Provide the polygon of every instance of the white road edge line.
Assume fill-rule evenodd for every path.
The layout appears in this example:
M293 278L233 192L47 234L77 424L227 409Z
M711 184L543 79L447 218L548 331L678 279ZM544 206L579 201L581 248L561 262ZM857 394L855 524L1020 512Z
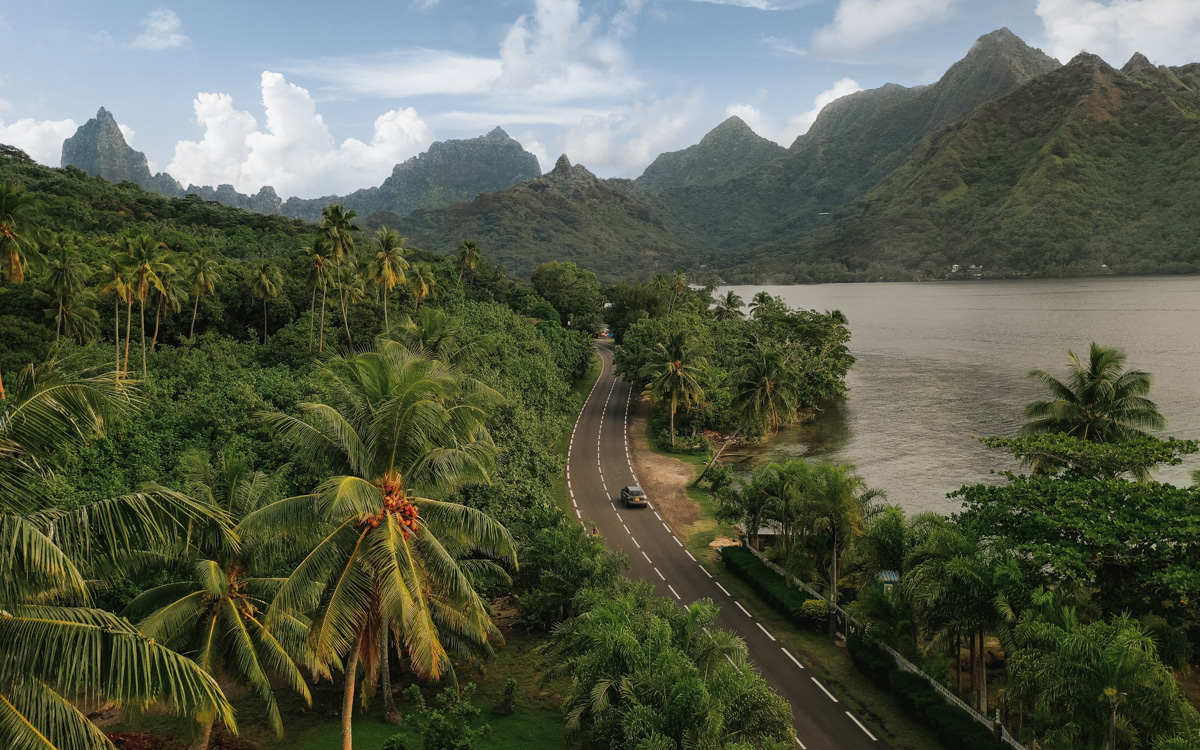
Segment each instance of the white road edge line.
M679 547L683 548L684 547L679 539L673 535L672 536L672 537Z
M696 562L696 558L689 551L685 549L685 552L688 556L693 562Z
M846 715L851 718L858 727L873 741L877 741L877 739L854 715L849 711L845 711Z
M727 590L718 582L716 582L717 587L727 596L731 596Z
M703 566L698 564L698 566L711 580L713 577Z
M761 625L761 623L756 622L757 627L772 641L774 642L777 640L765 627Z
M800 669L804 669L804 667L789 650L785 647L781 647L781 649L794 664Z
M577 519L581 519L581 515L579 509L577 508L576 507L575 512L577 516Z
M827 688L814 677L811 677L812 681L830 698L830 700L836 703L840 701L834 696L833 696Z
M736 599L734 602L737 607L748 617L753 617Z

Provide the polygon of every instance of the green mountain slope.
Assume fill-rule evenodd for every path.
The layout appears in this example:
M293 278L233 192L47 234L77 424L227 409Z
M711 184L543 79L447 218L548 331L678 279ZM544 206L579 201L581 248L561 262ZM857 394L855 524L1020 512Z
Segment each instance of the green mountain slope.
M550 173L499 192L478 195L474 200L434 210L418 211L400 221L398 229L425 250L443 253L454 252L463 238L475 238L490 260L526 277L541 263L551 259L573 261L593 271L605 282L642 277L675 269L688 250L662 224L646 194L634 190L628 181L600 180L581 165L572 166L564 154Z
M986 275L1191 272L1200 268L1200 134L1200 63L1178 68L1156 68L1138 54L1119 72L1094 55L1081 54L1061 69L1034 80L1007 97L982 106L969 117L926 142L904 166L852 208L841 213L802 248L762 248L755 263L845 261L853 271L873 267L892 275L944 276L953 267L981 266Z
M1028 46L1005 28L981 37L964 58L950 68L935 85L913 89L891 86L855 95L827 107L818 117L810 132L795 141L786 155L749 174L712 186L696 186L664 191L661 198L674 219L670 224L692 244L720 248L723 254L737 254L765 244L795 242L824 221L824 214L845 205L870 189L901 165L925 136L960 119L980 105L1005 95L1037 77L1060 66L1057 61Z
M751 171L785 154L786 150L777 144L758 135L740 118L732 116L705 135L698 144L679 151L660 154L634 182L637 187L651 191L695 185L714 185Z

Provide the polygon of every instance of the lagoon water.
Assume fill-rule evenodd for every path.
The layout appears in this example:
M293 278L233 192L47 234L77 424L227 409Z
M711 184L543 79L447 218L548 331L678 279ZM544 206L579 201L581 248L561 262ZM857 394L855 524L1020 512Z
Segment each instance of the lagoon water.
M1170 423L1164 435L1200 440L1200 276L1087 279L730 287L747 302L760 288L782 297L789 306L844 312L851 324L851 349L859 362L848 378L849 396L824 405L812 422L783 430L778 437L730 456L739 469L748 469L795 456L854 463L870 485L887 491L889 501L910 511L954 512L959 506L945 495L964 484L1001 481L989 472L1018 468L1005 452L981 446L976 437L992 435L1014 436L1023 422L1023 405L1043 397L1044 390L1026 376L1030 369L1044 369L1065 380L1068 348L1085 358L1090 341L1124 350L1127 366L1151 372L1154 384L1150 394ZM1169 467L1158 473L1158 480L1187 485L1189 468L1200 468L1199 453L1179 467Z

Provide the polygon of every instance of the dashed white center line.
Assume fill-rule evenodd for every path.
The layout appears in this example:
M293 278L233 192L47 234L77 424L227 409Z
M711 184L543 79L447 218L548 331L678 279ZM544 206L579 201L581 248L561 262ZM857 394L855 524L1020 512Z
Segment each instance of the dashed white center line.
M803 742L800 741L799 738L795 738L797 743L801 749L802 750L807 750L807 749Z
M839 702L837 698L830 693L828 689L814 677L811 677L812 681L830 698L830 700L836 703Z
M665 581L665 577L657 567L654 567L655 572L659 576L661 580Z
M877 741L877 739L854 715L849 711L845 711L846 714L872 741Z
M648 563L653 564L651 560L644 550L642 553L644 557L647 561Z
M804 667L789 650L785 647L781 647L781 649L786 656L800 669L804 669Z
M765 627L761 625L761 623L756 622L757 627L773 642L777 640Z
M731 596L727 590L718 582L716 582L717 587L727 596Z
M702 566L698 565L702 571L703 572L711 579L714 577Z
M681 600L681 598L679 594L674 590L672 586L668 584L668 588L671 592L676 598L677 600Z
M616 513L618 520L623 523L623 519L619 512L617 513ZM615 508L615 503L614 506Z
M748 617L753 617L736 599L734 602L737 607Z
M636 538L631 535L630 537L636 546L640 549L640 545L637 541Z
M626 525L622 524L627 534L631 534L631 533Z

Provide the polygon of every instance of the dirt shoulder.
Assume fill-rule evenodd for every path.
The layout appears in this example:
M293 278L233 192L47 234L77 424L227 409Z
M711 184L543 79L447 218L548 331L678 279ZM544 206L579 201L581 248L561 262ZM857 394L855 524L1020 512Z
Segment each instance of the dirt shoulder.
M679 460L652 452L647 435L647 422L653 408L645 398L635 397L630 413L629 434L633 468L640 484L668 525L678 531L692 525L698 520L700 513L694 502L686 493L686 488L694 476L693 467Z

